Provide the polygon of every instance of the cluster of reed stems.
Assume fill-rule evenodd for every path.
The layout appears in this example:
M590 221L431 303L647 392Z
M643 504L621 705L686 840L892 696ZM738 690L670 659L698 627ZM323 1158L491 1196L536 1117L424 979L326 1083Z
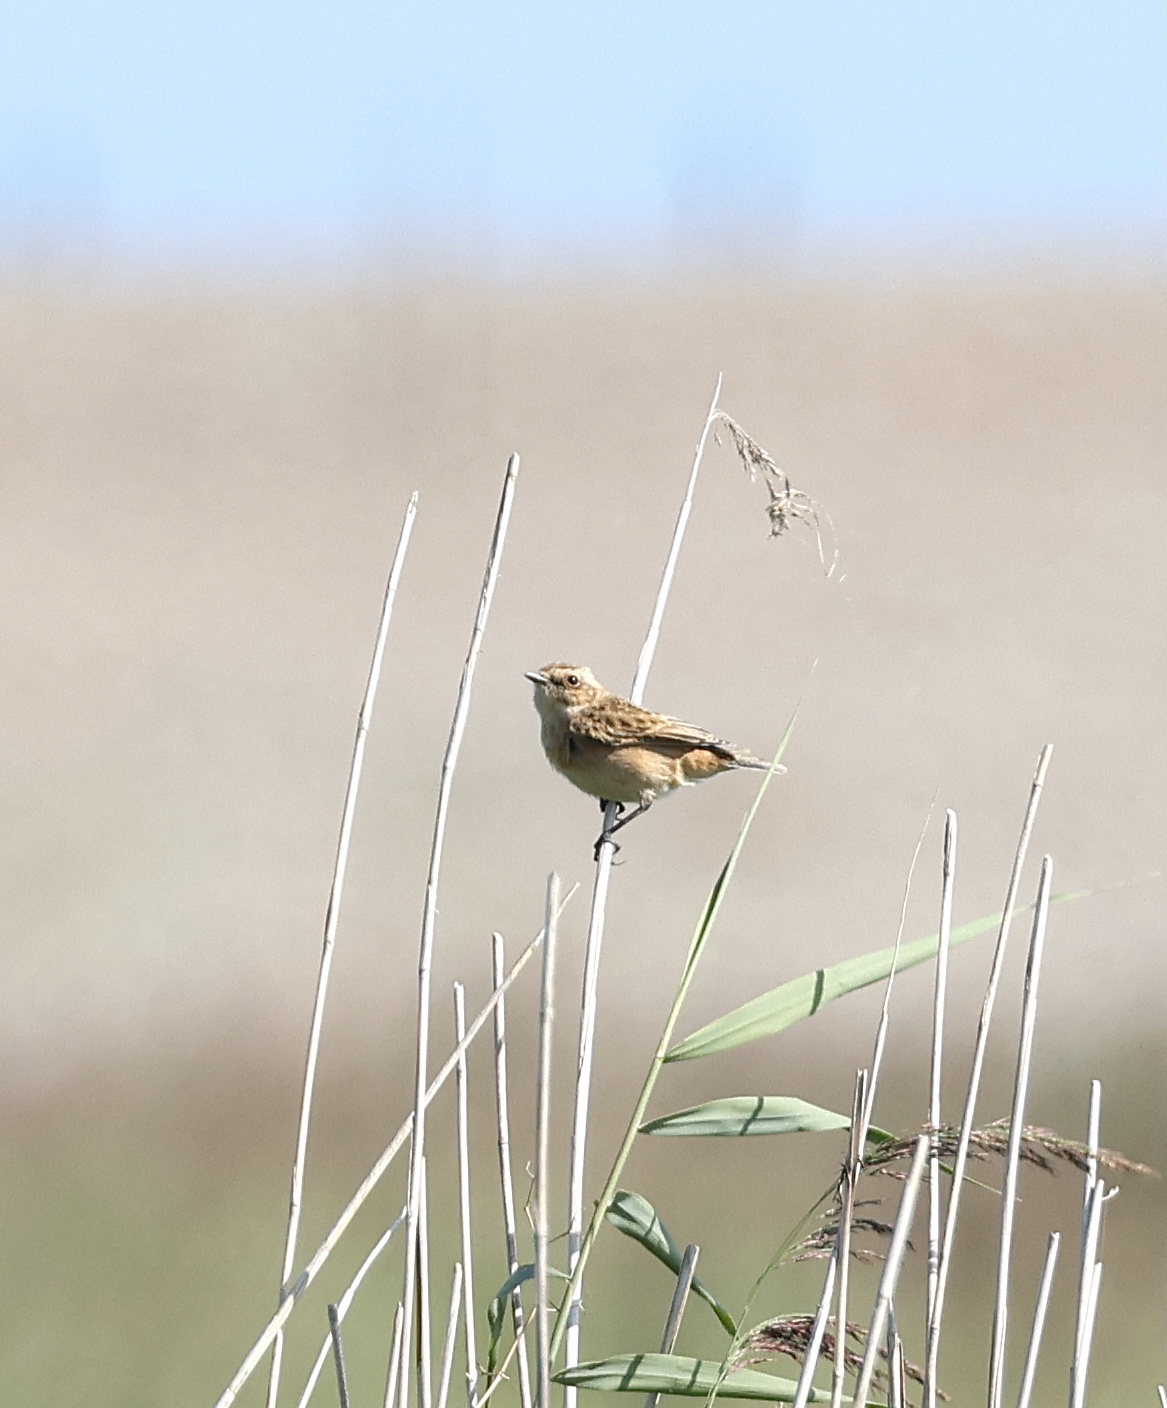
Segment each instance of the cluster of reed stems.
M492 995L468 1024L462 984L453 985L454 1047L435 1075L431 1073L432 976L447 819L481 649L499 576L519 470L517 454L508 464L440 776L420 930L413 1107L320 1244L296 1272L310 1126L323 1021L365 749L394 604L419 503L409 500L390 572L356 733L324 930L291 1174L288 1220L275 1309L216 1404L228 1408L267 1358L267 1408L276 1408L282 1395L284 1326L398 1153L409 1149L404 1202L329 1310L318 1355L296 1402L306 1408L331 1356L342 1408L350 1403L343 1322L366 1276L400 1233L401 1285L385 1355L384 1408L447 1408L461 1329L467 1408L482 1408L505 1383L522 1408L549 1408L553 1392L574 1408L579 1390L643 1392L649 1408L665 1393L864 1405L878 1384L888 1404L906 1404L906 1382L918 1376L925 1408L938 1404L942 1330L967 1163L1005 1140L995 1301L987 1391L988 1408L1030 1405L1061 1239L1053 1230L1027 1325L1024 1364L1015 1393L1006 1395L1006 1344L1011 1325L1012 1256L1020 1163L1030 1154L1034 1133L1025 1124L1043 950L1051 901L1052 861L1043 859L1028 948L1012 1107L996 1143L975 1122L991 1024L1032 832L1052 750L1041 751L997 929L960 1124L946 1132L940 1103L949 951L953 942L990 928L987 921L956 937L952 928L958 820L946 815L938 934L930 944L901 946L908 894L893 949L836 965L770 993L673 1047L675 1029L746 837L791 734L791 722L699 920L670 1010L615 1158L588 1212L587 1155L600 967L615 847L605 842L596 857L584 960L569 1158L565 1270L556 1274L549 1258L560 1229L551 1222L551 1065L556 1014L558 920L573 892L549 876L542 926L508 970L502 935L491 935ZM810 1247L827 1259L821 1296L813 1313L753 1327L726 1312L695 1275L699 1248L678 1249L646 1201L620 1192L621 1176L665 1063L731 1048L811 1015L822 1002L880 979L887 979L870 1065L857 1073L849 1118L783 1097L758 1097L755 1116L742 1116L731 1099L652 1122L652 1132L756 1132L732 1120L767 1117L783 1128L846 1128L848 1143L827 1220L808 1242L790 1238L761 1276ZM677 1281L658 1350L581 1363L583 1278L598 1236L608 1218L674 1270ZM873 1123L897 971L936 955L928 1108L920 1130L896 1142ZM498 1165L507 1278L481 1319L474 1276L467 1050L489 1024L493 1033ZM506 1012L508 991L541 949L530 1262L522 1260L511 1144ZM1100 1178L1100 1086L1093 1082L1084 1147L1047 1139L1055 1157L1073 1147L1085 1178L1076 1272L1078 1289L1068 1405L1084 1406L1102 1276L1099 1253L1104 1207L1116 1191ZM452 1075L455 1079L459 1259L451 1269L444 1322L433 1325L426 1144L429 1106ZM761 466L770 489L772 523L776 476L793 507L775 533L800 517L818 530L818 517L760 448L719 408L719 378L694 457L629 696L643 700L709 437L724 422L751 472ZM855 1230L881 1224L856 1216L861 1182L893 1168L902 1180L898 1211L887 1233L882 1273L866 1327L850 1321ZM906 1360L895 1298L920 1195L926 1196L927 1283L923 1369ZM731 1338L720 1364L674 1353L691 1291L710 1301ZM745 1367L773 1351L801 1361L796 1382ZM826 1346L830 1387L813 1385ZM703 1131L684 1129L699 1116L707 1122Z

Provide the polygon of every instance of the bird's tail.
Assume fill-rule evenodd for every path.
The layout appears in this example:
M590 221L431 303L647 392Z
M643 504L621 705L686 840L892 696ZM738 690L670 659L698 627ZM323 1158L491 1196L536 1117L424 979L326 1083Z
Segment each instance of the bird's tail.
M737 752L734 759L735 766L748 769L769 771L772 764L749 753L743 752ZM784 774L787 770L784 765L778 764L774 769L775 774Z

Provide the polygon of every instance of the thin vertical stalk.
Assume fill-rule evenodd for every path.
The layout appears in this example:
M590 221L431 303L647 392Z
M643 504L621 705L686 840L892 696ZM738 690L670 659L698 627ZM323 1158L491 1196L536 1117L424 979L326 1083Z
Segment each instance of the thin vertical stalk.
M570 1155L567 1256L569 1273L578 1265L583 1225L585 1163L595 1036L599 972L606 917L606 907L615 851L612 844L604 844L600 849L596 865L585 953L573 1120ZM582 1284L569 1306L565 1343L565 1366L570 1367L579 1362L580 1321L582 1305ZM578 1392L574 1386L566 1386L564 1393L564 1408L576 1408ZM615 808L610 805L604 811L604 830L615 821Z
M864 1147L867 1129L870 1125L889 1025L891 996L897 972L898 962L914 874L936 798L930 807L913 853L906 880L891 965L884 991L884 996L874 1045L865 1105L863 1111L860 1150Z
M1167 1386L1161 1385L1158 1388L1158 1395L1160 1402L1160 1408L1167 1408Z
M417 1305L417 1328L418 1408L430 1408L432 1401L432 1356L430 1278L430 1263L428 1233L428 1184L427 1159L422 1158L417 1227L417 1274L416 1283ZM407 1390L407 1379L403 1378L403 1384Z
M1098 1179L1098 1153L1100 1141L1100 1125L1102 1086L1099 1080L1093 1079L1090 1086L1087 1125L1087 1163L1084 1180L1079 1259L1079 1284L1084 1286L1092 1258L1089 1251L1089 1227L1095 1189ZM1075 1346L1081 1341L1083 1325L1083 1302L1080 1295L1077 1307L1075 1329Z
M824 1284L807 1348L802 1364L792 1408L806 1408L812 1389L812 1382L819 1358L837 1275L839 1248L838 1243L828 1263Z
M956 813L948 808L945 827L941 909L934 997L928 1119L932 1132L938 1129L941 1117L941 1083L948 966L950 946L958 827ZM930 1338L932 1314L936 1299L940 1253L940 1213L941 1169L937 1135L933 1132L930 1137L927 1307L925 1329L926 1340ZM925 1408L937 1408L937 1387L933 1378L927 1383Z
M1038 1362L1052 1285L1060 1243L1060 1233L1054 1231L1050 1235L1038 1290L1019 1394L1017 1408L1029 1408Z
M340 1408L349 1408L350 1403L347 1384L347 1377L343 1349L340 1320L337 1305L329 1303L327 1310L337 1378Z
M498 1153L508 1276L514 1274L519 1267L514 1191L510 1152L508 1082L507 1065L505 1002L500 995L495 1007L494 1035L496 1110L498 1133ZM525 1344L518 1351L518 1383L521 1408L532 1408L529 1364ZM504 970L504 941L501 934L495 932L492 936L492 979L496 992L501 987ZM511 1295L511 1307L516 1343L523 1339L524 1319L520 1292L517 1288Z
M395 1311L391 1339L391 1349L384 1402L384 1408L392 1408L395 1403L399 1376L402 1371L404 1353L403 1336L403 1305L398 1301ZM307 1408L306 1402L302 1402L299 1408Z
M425 893L419 950L414 1115L407 1197L408 1219L402 1300L405 1310L405 1343L410 1344L417 1269L417 1223L422 1161L425 1139L425 1097L428 1069L431 978L437 913L438 888L453 779L468 718L474 676L498 578L519 467L519 455L509 457L477 611L462 674L441 771ZM407 1408L408 1376L402 1375L401 1408Z
M472 1241L467 1062L464 1054L457 1067L457 1118L460 1218L462 1265L461 1285L464 1302L464 1324L466 1363L466 1384L469 1408L475 1408L478 1374L474 1319L474 1302L472 1260ZM465 1034L465 997L462 983L454 983L455 1042L460 1044Z
M956 1227L991 1022L1023 867L1053 746L1048 743L1042 750L1032 784L1021 833L1015 854L1000 927L991 965L977 1030L968 1088L953 1170L934 1299L930 1316L925 1373L925 1401L936 1381L943 1310L955 1238Z
M1052 860L1047 854L1043 860L1025 974L1023 1006L1002 1196L996 1295L990 1354L989 1408L1002 1408L1004 1392L1005 1358L1008 1321L1008 1295L1021 1147L1024 1130L1024 1116L1031 1068L1041 966L1049 906Z
M708 439L718 414L718 406L723 376L719 374L710 406L696 449L685 496L678 514L647 634L639 656L630 694L632 703L641 704L658 643L663 617L693 504L697 480Z
M213 1408L230 1408L293 1311L300 1298L313 1283L339 1241L409 1138L414 1118L411 1110L380 1155L298 1277L281 1304L269 1319ZM506 991L517 979L545 937L541 929L519 956L502 984L498 987L470 1025L464 1042L451 1054L426 1091L424 1104L429 1105L455 1070L458 1057L478 1036ZM574 885L564 900L565 905L578 887Z
M598 982L607 903L615 846L610 842L599 847L585 951L575 1097L570 1154L567 1255L569 1275L574 1276L581 1252L584 1215L584 1188L587 1136L594 1051ZM697 480L709 435L717 416L722 380L720 374L696 449L686 491L677 518L645 640L638 659L630 692L632 703L642 703L659 638L663 617L693 504ZM578 1364L582 1284L578 1282L568 1312L565 1342L565 1364L569 1367ZM576 1408L577 1388L566 1387L563 1408ZM604 811L604 831L615 822L615 809L611 804Z
M371 1268L382 1252L388 1245L394 1233L404 1223L404 1210L382 1235L367 1255L337 1303L338 1319L343 1323L357 1291ZM306 1408L328 1356L330 1345L330 1335L326 1335L298 1404L298 1408Z
M660 1354L671 1354L675 1348L692 1283L699 1254L699 1246L691 1244L685 1248L660 1345ZM650 1391L645 1397L644 1408L656 1408L661 1396L660 1391Z
M558 906L559 878L554 873L548 878L546 939L544 945L540 1011L536 1122L534 1239L538 1385L538 1408L550 1408L550 1349L548 1244L549 1236L549 1185L552 1044L554 1027L554 993L556 942L555 912Z
M843 1171L837 1253L838 1269L838 1295L831 1408L840 1408L844 1384L851 1236L857 1184L861 1170L867 1101L868 1070L862 1069L857 1072L854 1091L847 1161Z
M1086 1232L1094 1186L1098 1177L1102 1086L1100 1080L1094 1078L1091 1082L1088 1110L1087 1133L1087 1166L1084 1183L1082 1223L1083 1239Z
M1101 1262L1095 1262L1091 1278L1082 1338L1078 1353L1078 1360L1075 1372L1076 1394L1074 1408L1081 1408L1085 1404L1089 1365L1103 1273L1103 1266Z
M892 1370L893 1377L892 1382L895 1393L893 1408L907 1408L907 1402L905 1363L902 1339L897 1335L895 1341L895 1352Z
M309 1128L325 1005L351 843L351 836L363 766L366 741L381 673L390 620L417 511L418 495L415 491L407 506L384 595L365 692L359 712L325 920L323 942L309 1035L289 1199L289 1211L281 1273L279 1300L286 1298L294 1266L302 1206ZM267 1408L276 1408L282 1364L282 1333L274 1339L267 1392Z
M464 1275L461 1263L455 1263L440 1367L438 1396L436 1402L436 1408L446 1408L451 1377Z
M862 1408L866 1404L881 1339L902 1263L912 1222L929 1146L928 1136L922 1134L918 1139L902 1194L893 1232L882 1274L865 1347L864 1357L852 1401L853 1408ZM845 1335L845 1326L840 1326L839 1337Z
M886 1336L886 1357L888 1380L887 1402L888 1408L905 1408L904 1396L902 1344L897 1330L894 1306L889 1309Z
M1071 1371L1070 1408L1081 1408L1084 1403L1088 1366L1101 1269L1097 1254L1100 1239L1103 1207L1106 1200L1105 1183L1097 1178L1092 1186L1083 1259L1080 1266L1078 1304L1074 1350Z

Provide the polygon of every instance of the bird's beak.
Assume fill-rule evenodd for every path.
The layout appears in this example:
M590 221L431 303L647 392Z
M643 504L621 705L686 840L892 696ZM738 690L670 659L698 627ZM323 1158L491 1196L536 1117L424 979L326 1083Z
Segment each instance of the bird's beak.
M540 672L536 671L525 672L525 677L534 684L546 686L549 682L548 677Z

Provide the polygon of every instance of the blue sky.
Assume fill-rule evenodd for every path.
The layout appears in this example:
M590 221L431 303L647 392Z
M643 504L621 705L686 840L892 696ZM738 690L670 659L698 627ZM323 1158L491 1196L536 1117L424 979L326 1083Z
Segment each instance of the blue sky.
M397 246L479 251L507 263L654 254L703 239L862 247L988 242L997 245L1150 244L1164 221L1164 19L1160 0L1117 3L777 3L492 3L370 4L360 0L208 0L192 5L47 0L9 9L0 40L0 251L100 252L147 264L188 260L342 258Z

